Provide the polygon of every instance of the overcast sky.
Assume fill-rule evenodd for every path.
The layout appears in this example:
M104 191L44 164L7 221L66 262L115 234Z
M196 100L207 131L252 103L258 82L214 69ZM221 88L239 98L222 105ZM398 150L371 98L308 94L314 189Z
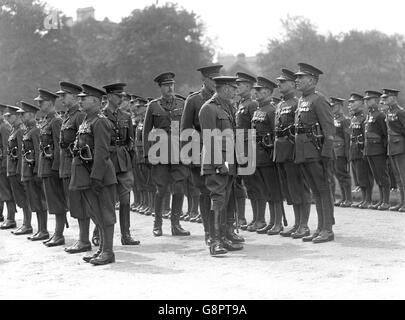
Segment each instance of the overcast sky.
M281 0L277 1L263 0L185 0L169 1L159 0L159 4L174 2L187 9L195 12L205 23L207 36L214 40L217 48L221 53L237 54L243 52L249 55L253 55L265 49L268 38L280 37L282 31L280 20L290 16L298 15L308 17L321 33L331 32L335 34L353 29L362 30L379 30L388 34L401 33L405 34L405 21L404 16L405 2L401 0L387 0L383 1L357 0L324 1L316 0ZM96 10L96 19L101 20L107 17L112 21L119 22L121 18L129 15L133 9L142 8L157 2L153 0L43 0L50 5L61 10L69 16L76 18L76 9L89 6L93 6Z

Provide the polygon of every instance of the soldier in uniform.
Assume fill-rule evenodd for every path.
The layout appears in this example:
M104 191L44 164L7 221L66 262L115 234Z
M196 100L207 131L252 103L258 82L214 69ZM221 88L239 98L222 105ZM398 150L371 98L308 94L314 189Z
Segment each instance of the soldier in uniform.
M8 112L4 114L5 117L12 127L12 130L9 137L8 142L7 171L7 175L9 179L12 192L17 206L23 209L23 217L24 217L22 226L15 231L13 235L25 235L34 233L31 224L32 212L27 197L25 187L21 179L22 153L22 140L24 128L21 119L16 112L20 109L9 105Z
M48 207L49 213L55 215L55 234L49 239L43 243L48 247L60 246L65 244L65 239L63 235L65 225L67 222L66 218L67 206L66 199L63 190L63 182L59 175L60 153L59 143L60 141L60 132L62 123L62 119L56 115L55 108L55 102L58 96L55 94L46 90L38 89L40 95L34 100L37 101L41 110L46 115L40 125L40 149L38 173L38 177L42 178L46 198Z
M280 233L282 237L291 237L295 239L301 239L310 235L310 231L308 225L311 203L311 195L309 187L304 178L303 174L298 165L294 163L294 138L295 130L294 123L298 100L295 95L295 73L287 69L282 69L281 75L277 78L280 93L283 95L281 102L277 105L275 123L275 141L274 160L277 164L284 197L287 199L287 203L293 207L295 221L293 227ZM267 230L273 228L271 222Z
M8 106L6 105L0 104L0 167L0 202L4 204L5 201L8 211L6 220L4 222L4 218L2 214L0 216L2 217L1 222L3 222L0 228L3 230L16 228L15 214L17 210L11 189L9 178L7 176L7 153L8 139L11 131L11 127L9 123L4 119L4 113Z
M296 74L296 85L298 90L302 92L302 96L299 100L295 120L295 163L299 164L306 180L309 185L314 196L318 218L318 226L316 231L310 236L302 238L306 242L321 243L335 240L332 228L334 221L334 206L331 188L331 180L332 178L331 169L333 154L333 138L335 134L335 130L332 111L328 102L325 98L316 92L316 86L322 71L306 63L298 63L299 70Z
M119 215L121 234L121 241L122 245L139 245L140 241L133 239L130 233L130 194L133 184L134 179L133 175L132 166L131 154L133 154L133 132L134 134L132 123L131 115L119 108L127 95L124 91L125 83L117 83L102 87L106 90L108 103L104 111L105 116L110 120L113 128L111 143L110 147L111 157L115 167L118 184L117 187L117 195L119 199Z
M368 109L368 114L365 123L365 135L364 154L368 161L375 180L378 186L380 195L378 203L374 205L370 205L368 209L376 209L381 211L388 210L390 207L389 201L390 195L390 186L387 161L387 127L384 113L378 109L381 93L369 90L363 98Z
M72 83L66 82L60 82L60 91L57 92L61 99L62 104L66 109L63 119L60 136L60 158L59 175L63 182L64 191L70 213L72 217L78 220L79 228L79 240L70 247L65 248L65 252L73 254L89 251L91 251L91 244L89 238L90 218L86 216L83 207L83 201L79 191L73 191L69 190L71 171L73 156L73 147L77 132L85 116L83 112L79 110L78 100L77 95L82 92L81 87Z
M349 109L352 116L350 120L350 158L353 174L361 191L362 198L360 202L352 205L353 208L367 209L372 204L371 199L374 180L369 164L364 155L364 129L365 121L363 96L357 93L352 93L349 100Z
M335 206L346 207L351 207L352 203L350 167L349 161L350 141L350 120L344 117L343 110L342 111L344 99L330 97L334 119L334 123L336 130L336 134L334 138L334 152L335 156L334 167L334 171L340 187L342 196L341 200L335 202Z
M239 157L247 157L249 148L251 148L251 144L249 141L247 132L251 127L251 122L254 114L258 107L258 103L251 98L251 92L256 81L256 78L248 74L239 71L237 74L238 95L240 99L237 105L236 116L236 129L243 129L243 136L241 141L244 141L243 146L243 150L237 150L238 161L239 163ZM246 175L236 180L236 185L235 190L239 190L235 196L237 199L237 205L241 227L245 229L244 225L246 220L244 214L245 200L243 193L243 188L241 185L241 180L242 180L247 192L247 197L250 199L253 210L253 221L246 227L249 232L254 232L266 226L265 221L257 221L256 213L258 212L256 205L257 201L256 200L257 194L254 193L256 182L254 179L253 175Z
M79 94L81 110L87 114L78 131L74 146L74 158L72 164L72 173L69 189L75 191L79 191L81 194L86 215L90 217L96 225L100 233L100 246L98 250L94 255L83 257L84 260L94 265L103 265L115 262L115 256L113 250L113 246L114 226L116 222L115 209L116 182L117 182L114 165L109 151L113 127L111 123L101 111L101 100L105 92L99 89L83 84L83 92Z
M258 77L255 85L256 95L259 107L254 113L252 119L252 128L256 130L256 171L249 179L253 182L247 189L252 204L253 212L256 221L253 227L247 229L256 228L256 231L266 228L265 214L266 204L268 201L270 205L270 214L272 217L273 227L267 230L267 235L276 235L283 231L282 219L283 213L282 209L283 201L280 182L277 169L276 164L273 160L274 152L274 143L275 121L276 108L272 102L272 95L275 88L277 88L277 84L263 77Z
M198 91L188 96L185 105L181 121L181 132L187 129L193 129L199 135L200 145L200 150L201 152L203 142L201 128L199 120L199 112L204 103L210 99L215 92L215 83L213 78L220 75L220 69L224 66L220 65L211 65L196 69L201 73L203 84L202 88ZM206 243L209 237L209 232L208 217L210 213L211 202L210 193L205 184L205 177L201 175L201 154L193 154L193 158L190 167L192 184L199 189L200 193L199 200L199 204L205 235Z
M22 139L22 154L21 179L25 187L28 202L30 207L33 212L36 212L38 225L38 231L32 236L27 239L35 242L49 239L49 233L47 229L47 205L42 183L42 180L38 177L40 134L40 129L36 126L35 114L39 111L38 107L23 101L20 102L20 110L16 111L20 114L22 121L25 126Z
M156 186L155 207L155 218L153 230L153 236L158 237L163 236L162 227L162 219L163 201L164 197L169 190L169 186L173 184L173 190L171 210L171 230L173 236L189 236L191 233L183 229L180 224L180 217L183 205L185 184L185 177L187 177L187 167L180 163L180 158L178 153L180 136L179 128L185 102L174 94L175 76L174 72L166 72L155 77L154 81L159 85L162 96L150 102L147 109L144 122L143 137L144 155L148 162L152 164L152 179ZM165 133L168 137L160 145L164 148L157 150L154 148L156 143L150 140L149 133L153 130L158 133ZM149 152L150 148L155 149L156 154Z
M398 105L398 96L400 91L395 89L383 89L383 94L382 96L385 100L386 105L388 105L388 110L386 120L388 131L388 156L392 157L393 170L399 187L400 201L398 205L390 207L390 211L394 211L405 212L405 110Z
M243 249L243 245L230 239L227 231L235 209L235 205L231 199L235 177L237 173L236 162L236 153L233 147L235 142L235 131L236 125L231 101L235 97L237 88L236 81L236 77L219 76L214 78L216 86L216 94L202 106L199 115L199 121L203 135L202 164L202 173L205 177L206 188L210 191L211 205L211 211L209 217L210 254L214 256L219 255L226 254L229 250L233 251ZM221 139L217 139L212 133L215 129L220 130L220 135Z

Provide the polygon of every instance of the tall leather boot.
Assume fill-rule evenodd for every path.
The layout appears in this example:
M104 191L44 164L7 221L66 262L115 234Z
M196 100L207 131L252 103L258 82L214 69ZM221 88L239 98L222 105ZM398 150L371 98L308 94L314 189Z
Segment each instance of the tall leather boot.
M140 201L140 192L133 189L134 198L134 202L131 204L130 209L132 211L134 211L137 206L139 205Z
M192 218L191 214L192 204L192 198L188 192L186 197L187 199L187 210L186 214L182 215L180 215L180 220L186 221L190 221L191 217Z
M99 247L97 251L92 255L83 257L83 260L88 263L93 259L98 257L102 252L104 247L104 241L103 230L100 226L96 224L95 229L98 233L100 238L99 243ZM95 222L94 220L93 222Z
M252 208L253 215L253 219L248 225L246 230L250 232L255 232L257 231L256 224L257 218L258 206L257 208L258 203L256 199L250 199L251 204Z
M400 199L399 203L395 206L390 207L389 211L399 211L403 206L404 208L404 202L405 196L404 191L404 187L400 186L399 189Z
M210 240L209 247L211 256L215 256L222 255L226 254L228 251L224 248L222 243L220 240L221 236L220 223L220 214L219 210L217 210L210 213Z
M321 200L319 195L319 199L318 197L315 202L316 206L317 215L318 221L318 223L316 231L312 234L308 236L302 238L303 242L312 242L313 240L314 239L318 237L322 230L324 223L323 218L323 214L322 209L323 211Z
M103 237L103 245L102 252L96 257L90 260L90 263L97 266L102 265L110 264L115 262L115 256L113 250L114 225L110 225L108 226L104 226L102 233Z
M190 232L183 229L180 224L180 215L183 204L184 195L182 194L173 194L172 198L172 202L171 223L171 227L172 235L175 236L190 236Z
M146 191L142 191L141 194L141 201L140 205L136 208L136 212L138 212L140 214L144 214L145 207L146 205L147 197L148 193Z
M39 211L38 213L37 211L38 229L38 233L35 235L31 237L28 237L28 240L35 241L41 241L49 239L50 236L48 231L47 228L47 211Z
M236 202L237 206L236 208L238 216L239 223L242 230L247 230L248 226L247 221L245 216L246 200L246 199L242 197L243 198L236 198ZM251 222L254 223L255 221Z
M390 200L390 187L389 185L387 186L383 186L382 189L383 197L383 201L381 205L378 208L379 211L384 211L389 210L390 206L389 202Z
M347 208L352 206L353 202L352 198L351 185L350 183L345 183L343 186L345 194L346 200L346 201L341 204L340 207Z
M4 217L3 213L4 207L4 202L2 201L0 201L0 222L4 222Z
M141 241L135 240L133 239L130 233L130 204L121 202L119 210L120 222L121 240L121 244L125 246L132 245L139 245Z
M266 203L268 203L270 215L270 220L268 224L268 225L263 228L257 230L256 232L259 234L267 234L267 232L273 228L275 223L275 210L274 203L269 201Z
M155 237L159 237L163 235L162 228L162 211L163 201L163 197L160 193L156 193L155 198L155 216L153 230L153 234Z
M195 223L200 223L202 222L201 215L199 212L199 196L193 196L192 199L192 205L190 213L190 222Z
M56 214L55 217L55 232L54 234L49 241L44 242L44 243L47 247L51 247L60 246L65 244L65 239L63 235L64 229L66 222L66 213L62 213L64 214Z
M368 206L368 209L378 210L379 206L383 203L383 196L384 198L383 187L379 185L378 184L379 194L379 201L374 205L372 205L372 204Z
M357 203L351 205L353 206L350 207L355 208L360 208L360 206L364 204L366 201L366 192L367 188L363 187L360 187L361 195L361 201Z
M155 213L155 197L153 192L150 192L148 193L149 195L150 202L151 206L151 210L153 216Z
M205 194L201 194L199 199L199 203L202 221L205 235L205 241L207 245L208 241L208 240L210 236L209 218L211 209L211 201L209 196Z
M97 226L98 225L95 225L93 231L92 240L90 241L94 244L92 245L99 246L100 244L101 238L99 230Z
M283 231L284 227L283 229L282 219L283 217L282 204L283 206L282 202L274 202L273 205L274 206L275 220L274 226L267 232L267 235L276 235L280 234Z
M37 221L37 231L33 236L27 237L27 239L32 241L32 237L33 238L39 235L41 225L40 218L40 213L38 212L36 213Z
M163 210L164 214L162 215L164 219L170 219L171 213L170 201L171 199L171 194L172 193L168 192L164 195L163 202Z
M144 209L143 214L147 216L151 216L152 215L152 211L151 209L152 203L151 198L149 193L148 192L146 198L146 202L145 211Z
M336 200L334 204L335 206L339 206L346 201L345 189L344 188L341 182L339 180L339 185L341 192L342 197L341 198L340 200ZM335 198L335 190L333 190L333 195Z
M311 207L311 203L303 203L299 205L300 219L300 223L299 227L296 232L295 232L290 236L294 239L302 239L302 238L310 236L310 230L308 226L308 222L310 214Z
M142 208L144 201L144 191L140 191L139 194L139 203L134 209L135 212L140 212L138 211Z
M294 218L294 226L291 228L287 230L280 232L280 235L284 237L291 237L293 233L295 233L298 229L300 225L301 208L301 204L293 204Z
M65 248L65 252L72 254L75 254L90 251L92 250L92 247L89 238L90 218L85 218L83 219L78 219L79 231L79 240L73 245L71 247Z
M266 209L266 200L261 199L257 199L259 200L256 200L256 206L257 212L255 226L256 224L256 231L258 230L266 227L265 213Z
M228 227L227 223L221 222L220 228L220 232L221 236L220 239L223 247L228 251L238 251L243 249L243 244L241 243L235 243L228 239L226 235L227 235L228 229L227 231Z
M15 235L26 235L34 233L31 225L32 214L31 210L29 206L27 206L23 208L23 223L21 227L19 228L14 232L11 232Z
M13 229L17 227L15 219L15 215L16 211L17 211L16 206L14 201L7 201L6 203L8 212L6 221L0 226L0 229L5 230L9 229Z

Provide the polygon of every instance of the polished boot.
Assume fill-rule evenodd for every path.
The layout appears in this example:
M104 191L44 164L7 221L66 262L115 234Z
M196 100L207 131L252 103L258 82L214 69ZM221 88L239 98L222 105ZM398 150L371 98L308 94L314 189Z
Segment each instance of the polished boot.
M351 207L353 203L351 189L351 184L349 183L347 183L343 185L345 196L346 200L339 206L345 208Z
M12 233L17 236L22 235L28 235L33 233L33 230L31 226L28 227L28 226L23 225L14 232L13 230Z
M273 202L272 204L274 209L275 221L273 228L271 229L267 232L267 235L271 236L274 235L279 235L284 229L282 224L283 212L282 205L284 205L280 202Z
M243 249L243 244L241 243L234 243L226 237L227 231L227 227L229 227L225 224L223 225L221 225L220 229L221 233L221 236L220 240L222 244L223 248L224 248L228 251L238 251Z
M299 204L295 204L293 205L294 217L294 226L291 228L285 231L280 232L280 235L283 237L291 237L293 233L295 233L298 229L300 225L300 213L301 205Z
M153 234L155 237L159 237L163 235L162 228L162 215L163 197L158 193L156 193L155 198L155 216L153 230Z
M300 223L299 227L296 232L295 232L290 236L294 239L301 239L305 237L310 236L310 230L308 226L308 222L310 214L311 207L311 203L304 203L300 205L299 204L300 219Z
M199 203L201 218L203 225L204 231L205 233L209 233L209 217L211 209L211 203L209 195L203 194L200 195Z
M172 199L172 206L171 223L171 227L172 235L175 236L190 236L190 232L183 229L180 224L180 214L183 203L184 198L183 194L173 194Z
M19 235L26 235L31 234L33 233L33 229L31 225L32 215L31 209L28 205L27 207L23 208L23 224L18 230L14 231L12 231L13 234L18 236Z
M372 188L366 188L365 191L365 201L357 208L364 209L368 209L372 204Z
M6 221L0 226L0 229L3 230L7 230L16 228L17 226L15 219L15 215L16 211L17 211L16 206L14 201L7 201L6 203L8 212Z
M139 245L140 241L133 239L130 233L130 210L129 203L121 203L121 205L119 211L120 226L121 236L121 244L125 246L132 245Z
M102 251L98 256L90 260L90 264L97 266L109 264L115 262L115 256L113 250L113 241L114 229L114 225L104 226L103 233L104 243Z
M383 202L378 208L379 211L384 211L389 210L390 206L389 202L390 198L390 187L388 186L384 186L382 187L383 197Z
M237 234L236 234L232 223L228 223L226 230L226 238L232 242L233 243L244 243L245 241L245 239Z
M91 243L92 242L94 246L99 246L100 244L100 234L97 226L94 227Z
M7 219L0 227L1 230L4 230L13 229L17 227L16 221L10 220Z
M316 238L318 237L321 231L320 230L316 230L313 234L302 238L302 241L305 242L311 242Z
M404 187L400 187L399 190L400 195L400 199L399 203L395 206L390 207L389 211L399 211L404 205L404 197L405 199L404 192Z
M322 243L329 242L334 240L334 235L333 231L328 231L324 230L320 232L320 233L317 237L312 240L313 243L317 244Z
M47 216L47 212L45 211L39 212L37 212L38 230L38 231L34 236L30 237L28 237L28 240L35 241L41 241L49 239L50 236L48 230L47 232L47 228L46 221L45 220Z
M362 187L359 189L361 190L361 194L362 198L360 202L354 204L353 203L351 207L354 208L359 208L366 200L366 188Z
M65 252L72 254L87 252L92 250L92 248L91 244L89 240L89 233L90 221L89 217L84 219L78 219L79 231L79 240L73 245L67 248L65 248Z
M267 232L273 228L274 224L269 224L267 225L263 228L257 230L256 232L259 234L267 234Z
M236 201L236 209L238 216L240 230L246 231L248 227L247 221L245 216L246 200L245 198L237 198Z
M55 232L50 241L45 242L44 244L48 247L54 247L58 246L65 245L65 239L63 235L65 225L66 221L66 213L62 213L64 214L56 214L55 217Z
M38 230L33 236L27 237L27 239L32 241L32 238L37 236L40 231L40 225L41 227L40 218L40 213L36 213L37 221L37 226L38 226L37 228Z
M256 224L258 211L258 200L254 199L250 199L253 215L253 219L251 223L249 223L246 230L249 232L256 232L257 230L258 229Z
M97 226L94 228L100 231L98 231L100 238L99 247L98 249L93 255L89 256L85 256L84 255L83 260L88 263L93 259L96 258L100 255L103 250L104 244L104 237L102 236L103 230L101 229L102 228Z
M375 204L374 205L372 204L368 206L368 209L377 210L378 210L378 207L383 203L383 199L384 195L383 192L383 188L382 186L378 186L379 190L379 201Z

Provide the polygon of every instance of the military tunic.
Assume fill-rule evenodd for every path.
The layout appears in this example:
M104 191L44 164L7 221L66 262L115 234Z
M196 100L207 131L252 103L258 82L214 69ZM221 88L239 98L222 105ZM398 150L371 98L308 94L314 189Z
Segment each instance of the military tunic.
M76 191L70 191L69 188L73 155L72 156L73 147L78 129L83 121L85 114L79 110L79 106L75 105L65 113L61 127L60 140L60 161L59 174L63 181L64 191L70 213L73 218L80 219L84 219L85 215L82 204L83 202L80 193Z
M276 165L273 161L275 122L275 115L276 109L269 98L269 100L259 101L259 107L254 113L252 120L252 129L256 129L256 172L247 180L251 180L250 186L247 189L249 199L257 199L275 202L282 202L281 186Z
M120 109L114 111L108 107L104 110L104 114L111 123L112 129L110 145L111 159L114 165L118 182L117 187L117 194L120 200L120 203L129 202L129 193L131 192L134 181L132 166L131 152L133 154L133 144L134 138L133 136L134 132L132 122L131 115Z
M371 109L365 121L365 130L364 132L365 136L364 153L369 163L372 173L377 184L381 187L389 188L390 184L389 179L387 159L387 127L384 114L376 108Z
M304 92L298 103L295 121L295 162L299 164L304 176L312 191L316 202L318 218L318 230L332 231L334 208L331 187L331 181L332 177L330 163L333 157L333 138L335 134L335 130L332 112L329 104L325 98L317 93L313 89L307 92ZM315 134L323 137L322 142Z
M351 160L353 174L354 174L359 187L364 188L370 189L373 187L374 179L372 175L371 169L367 160L364 156L363 149L364 151L364 134L365 118L364 114L361 112L352 116L350 126L350 162Z
M45 116L43 120L40 123L40 150L38 172L38 176L42 178L49 211L50 214L66 214L67 208L66 200L63 189L63 181L59 177L60 153L59 143L60 139L60 131L62 123L62 119L53 112Z
M9 179L7 176L7 153L8 139L11 131L11 127L8 123L1 119L0 124L0 161L1 159L0 168L0 201L4 202L5 201L14 201L12 193Z
M115 186L117 182L114 165L111 159L109 148L110 148L112 126L106 117L98 111L87 114L77 133L75 144L75 152L72 164L72 172L69 190L80 191L84 201L84 208L87 216L92 218L100 227L112 225L116 223L115 208ZM90 149L92 160L83 160L80 156L80 150L87 147ZM101 184L102 187L99 193L93 189L93 179ZM88 157L90 155L84 154Z
M33 212L43 212L47 210L47 206L44 192L41 179L38 176L38 172L40 136L40 130L34 123L27 126L22 139L22 180L25 185L27 194L28 201Z
M275 117L275 131L274 154L274 160L278 166L283 195L289 205L298 204L309 203L311 198L310 190L298 165L294 163L294 140L295 126L294 128L295 114L299 100L292 93L283 97L281 102L277 105Z

